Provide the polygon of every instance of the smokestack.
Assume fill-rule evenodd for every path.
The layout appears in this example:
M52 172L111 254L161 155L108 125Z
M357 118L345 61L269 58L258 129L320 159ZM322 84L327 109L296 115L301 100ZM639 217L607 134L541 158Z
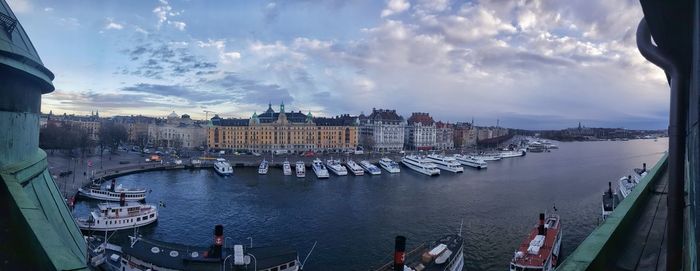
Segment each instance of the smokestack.
M123 193L120 193L120 196L119 201L121 207L122 205L122 207L126 205L125 200L125 193L121 192Z
M612 197L613 192L612 194L611 182L607 183L609 184L609 188L608 191L609 197L613 198Z
M405 254L406 241L406 237L402 236L396 236L395 241L394 267L395 268L392 270L396 270L400 271L404 270Z
M112 179L111 182L110 190L113 192L115 192L116 184L115 186L116 179Z
M544 213L540 213L539 216L539 221L540 219L538 230L538 235L545 235L546 232L545 231L544 223L545 215Z
M223 227L223 225L219 224L215 226L214 231L214 244L212 248L212 252L209 255L209 257L214 258L221 258L222 254L222 248L224 240Z
M641 172L646 172L647 171L646 164L647 163L643 163L643 168L642 169L643 171Z
M628 175L628 181L627 179L628 183L632 183L631 176L632 175Z

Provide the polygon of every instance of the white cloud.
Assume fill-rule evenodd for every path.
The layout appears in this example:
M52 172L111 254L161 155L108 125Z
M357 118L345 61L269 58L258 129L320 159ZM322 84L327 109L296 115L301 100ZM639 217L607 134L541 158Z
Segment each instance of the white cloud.
M104 27L105 30L120 30L124 28L125 27L121 24L116 22L111 18L107 18L107 23Z
M8 0L8 3L13 12L18 13L28 13L32 11L33 7L32 3L28 0Z
M178 21L170 21L169 24L173 25L175 28L181 31L184 31L186 26L186 23Z
M169 3L168 1L164 0L159 0L159 5L151 11L155 14L157 20L156 28L160 29L163 24L167 22L168 25L172 25L175 28L181 31L185 31L186 24L185 22L172 20L170 18L178 16L183 12L181 11L175 11Z
M385 17L401 13L409 9L411 5L407 0L388 0L386 8L381 12L381 17Z
M45 7L44 10L46 12L51 12L55 10L51 7Z

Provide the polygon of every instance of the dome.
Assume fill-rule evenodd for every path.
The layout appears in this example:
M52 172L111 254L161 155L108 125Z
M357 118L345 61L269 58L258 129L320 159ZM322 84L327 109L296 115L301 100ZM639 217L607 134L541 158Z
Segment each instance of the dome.
M168 118L178 118L178 115L173 111L172 113L168 115Z

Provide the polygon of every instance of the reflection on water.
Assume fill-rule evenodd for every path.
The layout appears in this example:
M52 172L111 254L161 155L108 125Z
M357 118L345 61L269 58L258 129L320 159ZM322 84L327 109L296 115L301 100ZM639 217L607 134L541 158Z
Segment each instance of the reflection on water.
M281 169L271 168L267 176L258 176L256 168L236 169L234 177L222 178L210 170L152 172L122 177L118 181L126 186L145 186L153 190L146 200L154 205L163 200L167 206L161 209L157 225L140 230L145 237L192 245L209 245L214 224L224 224L226 236L232 237L235 244L248 244L251 236L255 246L281 243L295 246L303 259L315 240L319 243L309 260L306 270L366 270L390 260L395 234L407 235L409 248L459 230L460 220L464 220L466 268L470 270L502 270L506 268L513 252L537 220L538 213L551 208L555 203L561 216L564 235L562 256L568 255L596 226L600 212L600 197L609 182L629 173L644 162L652 167L667 148L667 139L618 142L587 142L559 143L560 149L547 153L529 153L526 157L490 162L487 170L467 170L462 174L446 173L432 178L415 173L404 167L401 173L389 176L384 170L380 176L335 176L319 182L310 170L305 180L283 175ZM95 202L79 202L75 212L84 215Z

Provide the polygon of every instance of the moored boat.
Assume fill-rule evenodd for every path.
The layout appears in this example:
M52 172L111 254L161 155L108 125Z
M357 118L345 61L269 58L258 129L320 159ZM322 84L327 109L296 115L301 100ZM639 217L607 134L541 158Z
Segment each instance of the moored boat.
M233 167L228 163L226 159L222 158L217 158L215 163L214 164L214 170L220 175L225 176L229 176L233 174Z
M440 175L440 170L436 166L436 165L418 156L413 155L409 155L402 158L401 163L413 170L426 175L431 176Z
M509 158L525 156L526 155L526 151L522 149L515 151L504 151L500 153L500 157L503 158Z
M262 175L266 175L268 171L269 167L269 162L264 159L263 159L259 166L258 171L259 174Z
M119 203L104 203L98 204L98 210L92 211L88 217L75 219L81 230L107 231L112 231L130 229L147 225L157 221L158 217L158 213L157 208L153 205L141 204L134 202L126 202L123 194Z
M329 178L329 174L328 171L320 159L317 158L313 160L312 164L312 168L317 177L317 178L322 179Z
M283 174L286 176L292 175L291 165L289 161L287 160L286 159L283 163Z
M555 214L549 214L546 218L544 213L540 213L539 217L540 221L531 231L528 236L520 245L514 254L509 267L509 271L536 270L549 271L554 270L559 262L560 251L562 236L560 217Z
M616 193L613 191L611 182L609 182L609 186L607 191L603 194L602 199L601 207L602 211L602 221L606 220L608 216L610 216L614 210L619 204L619 199Z
M357 164L357 163L350 159L349 158L346 162L346 164L349 170L356 176L360 176L364 175L364 171L362 167Z
M303 161L297 161L295 165L296 177L300 178L304 178L305 176L305 165Z
M379 160L379 165L384 169L390 173L399 173L400 171L400 167L398 163L386 157L384 157Z
M632 191L636 186L638 183L638 178L628 175L629 176L624 176L619 179L618 182L618 195L620 196L620 200L624 200Z
M331 158L326 161L326 168L331 172L339 176L344 176L348 174L347 169L341 164L339 160L334 160Z
M366 160L361 160L360 162L360 166L368 173L372 175L377 175L381 174L381 170L378 167Z
M140 201L145 199L146 195L146 189L129 189L123 188L121 184L116 187L116 179L112 179L111 183L106 189L102 188L100 184L95 182L91 185L89 187L79 188L79 194L82 196L94 199L108 201L119 201L122 193L125 195L125 201Z
M456 160L456 161L463 165L469 166L478 169L483 169L487 168L487 164L485 161L472 156L469 156L457 154L453 156Z
M501 160L502 156L501 158L500 154L481 154L477 155L472 155L472 157L488 162L491 161L497 161Z
M415 248L410 251L406 252L406 238L402 236L397 236L395 240L394 260L374 270L377 271L407 270L414 271L461 271L464 267L464 239L460 235L454 234L449 234L429 243L424 243Z
M427 159L434 164L440 169L455 173L460 173L464 171L464 169L459 162L456 161L455 158L441 155L433 154L427 155Z

